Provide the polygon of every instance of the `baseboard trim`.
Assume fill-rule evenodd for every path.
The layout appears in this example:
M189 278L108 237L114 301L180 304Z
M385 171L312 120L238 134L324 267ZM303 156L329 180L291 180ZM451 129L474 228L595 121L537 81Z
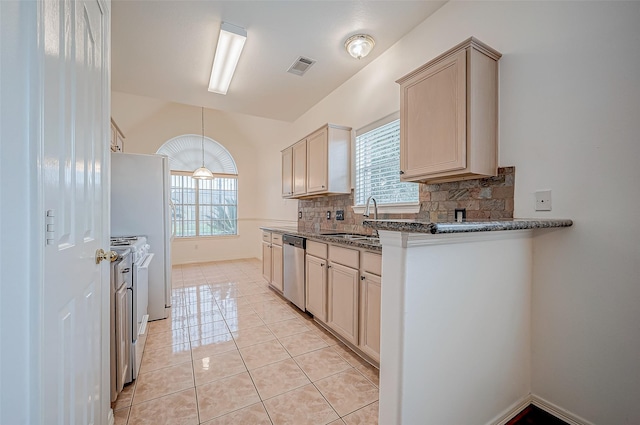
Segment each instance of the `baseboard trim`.
M487 425L504 425L506 424L528 406L531 404L532 398L531 394L529 394L523 398L515 403L510 407L503 412L487 423Z
M172 262L172 266L192 265L196 264L207 263L215 263L228 262L248 260L257 260L261 262L263 259L256 257L244 257L240 258L236 258L219 260L191 260L184 262L176 263Z
M515 403L504 412L497 416L494 420L490 421L487 425L504 425L519 414L524 409L531 404L560 419L570 425L594 425L594 424L536 395L529 394L518 402Z
M594 425L594 424L562 408L536 395L531 395L531 404L541 409L566 422L570 425Z

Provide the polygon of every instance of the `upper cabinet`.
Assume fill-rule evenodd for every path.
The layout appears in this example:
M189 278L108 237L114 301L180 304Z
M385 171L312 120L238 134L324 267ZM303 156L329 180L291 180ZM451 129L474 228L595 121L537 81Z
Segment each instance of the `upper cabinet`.
M351 128L327 124L290 147L282 151L282 196L286 198L303 198L333 194L347 194L351 192L350 169Z
M293 147L290 147L282 151L282 197L287 198L293 196Z
M472 37L398 80L401 92L400 120L400 172L402 181L425 182L442 182L484 177L497 175L498 133L498 61L502 54Z
M325 191L328 186L328 170L327 166L328 160L328 128L322 128L307 138L307 193L315 193Z
M307 149L306 140L303 140L292 146L292 159L293 181L293 196L296 197L306 194L306 181Z

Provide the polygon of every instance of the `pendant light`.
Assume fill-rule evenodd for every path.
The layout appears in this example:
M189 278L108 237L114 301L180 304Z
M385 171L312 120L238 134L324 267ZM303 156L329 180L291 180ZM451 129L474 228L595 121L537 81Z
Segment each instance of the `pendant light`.
M202 106L202 166L193 172L192 178L200 180L212 180L214 177L211 171L205 166L204 159L204 109Z

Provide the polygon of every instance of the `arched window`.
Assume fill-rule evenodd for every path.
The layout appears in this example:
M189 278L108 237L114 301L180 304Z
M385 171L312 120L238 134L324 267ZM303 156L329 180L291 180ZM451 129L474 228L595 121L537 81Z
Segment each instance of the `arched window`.
M194 170L201 167L203 155L202 136L190 134L176 137L163 144L156 153L168 155L171 172L171 199L175 207L174 222L175 237L199 237L237 234L237 206L238 202L237 177L237 168L234 160L230 153L216 141L206 137L204 139L204 163L214 174L214 180L198 180L191 177Z

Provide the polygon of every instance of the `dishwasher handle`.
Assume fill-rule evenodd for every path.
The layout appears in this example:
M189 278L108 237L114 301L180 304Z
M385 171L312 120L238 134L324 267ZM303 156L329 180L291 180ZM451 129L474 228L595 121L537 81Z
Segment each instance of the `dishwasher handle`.
M283 244L290 245L296 248L305 249L306 249L306 238L285 234L282 239L283 243Z

